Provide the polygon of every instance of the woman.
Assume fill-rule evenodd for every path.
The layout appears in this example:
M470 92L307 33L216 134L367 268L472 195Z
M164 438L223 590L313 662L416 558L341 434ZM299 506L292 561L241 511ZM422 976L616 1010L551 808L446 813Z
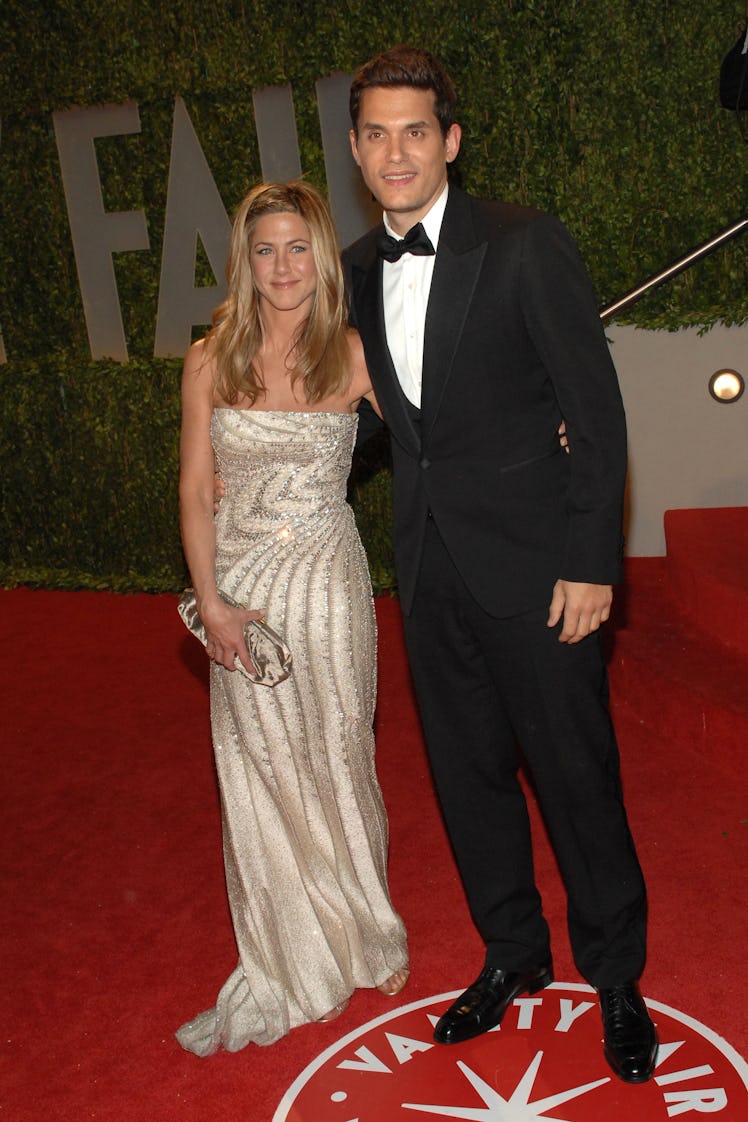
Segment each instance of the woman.
M400 992L409 977L404 927L390 902L386 879L387 822L374 768L375 624L366 560L345 495L357 425L356 407L364 396L376 407L358 335L347 327L342 275L333 223L324 201L308 184L297 183L259 185L241 203L234 222L228 266L228 298L215 312L211 333L189 350L183 372L180 495L182 537L211 661L211 722L221 796L227 885L240 961L212 1008L178 1030L179 1043L200 1055L274 1041L299 1024L332 1019L343 1011L354 988L375 986L388 996ZM294 655L291 677L272 688L253 684L235 670L235 658L253 668L243 635L245 621L263 615L283 637ZM226 484L226 496L213 519L214 455ZM229 607L218 595L219 588L247 609Z

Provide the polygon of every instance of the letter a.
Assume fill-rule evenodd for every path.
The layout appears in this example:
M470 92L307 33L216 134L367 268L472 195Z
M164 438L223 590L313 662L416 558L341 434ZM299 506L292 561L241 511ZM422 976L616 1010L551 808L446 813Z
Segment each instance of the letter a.
M182 98L178 96L175 100L172 141L154 353L154 357L182 357L190 346L192 326L210 324L212 311L225 297L225 266L230 240L231 224ZM214 286L194 287L197 235L199 235L218 283Z

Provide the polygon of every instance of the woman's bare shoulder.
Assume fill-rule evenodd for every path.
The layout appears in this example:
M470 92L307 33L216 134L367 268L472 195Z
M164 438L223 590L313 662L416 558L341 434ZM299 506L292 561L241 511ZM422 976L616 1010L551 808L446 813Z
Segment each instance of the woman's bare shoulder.
M364 353L363 344L359 333L357 329L353 327L346 327L346 338L350 351L352 360L364 362Z
M347 332L347 338L351 362L351 380L349 398L357 405L361 398L366 398L372 402L378 410L374 400L371 378L367 367L364 349L359 333L351 327Z
M354 328L348 328L346 332L346 340L348 344L352 382L361 387L363 392L369 387L370 382L363 345L358 331Z
M215 384L216 366L216 360L214 343L210 337L206 337L191 344L185 357L183 371L183 383L195 382L201 385L211 385Z
M215 365L215 346L214 341L211 336L205 336L191 344L185 356L185 366L197 372L198 370L207 365Z

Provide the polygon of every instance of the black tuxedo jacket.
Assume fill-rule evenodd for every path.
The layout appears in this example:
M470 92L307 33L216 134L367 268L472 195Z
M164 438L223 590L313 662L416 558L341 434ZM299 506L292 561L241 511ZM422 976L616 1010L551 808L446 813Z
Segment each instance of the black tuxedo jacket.
M576 246L562 224L552 216L527 208L479 200L450 187L436 258L426 318L420 426L415 421L400 388L386 342L380 261L376 254L376 237L382 226L367 233L343 253L353 323L360 331L375 392L391 435L393 455L394 546L402 607L408 613L414 598L428 512L432 513L448 552L472 594L486 611L499 618L548 604L557 578L606 584L619 581L622 555L621 519L626 466L625 418L617 380L601 325L592 286ZM560 451L557 430L564 417L572 453Z

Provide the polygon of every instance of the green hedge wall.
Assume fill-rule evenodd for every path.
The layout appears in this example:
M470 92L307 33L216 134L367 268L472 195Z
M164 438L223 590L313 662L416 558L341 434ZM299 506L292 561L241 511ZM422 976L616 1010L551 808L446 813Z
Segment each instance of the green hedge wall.
M147 0L4 1L0 9L0 320L8 361L0 367L0 583L158 590L179 588L186 580L177 533L176 498L179 363L152 359L174 95L182 94L228 211L260 175L251 90L288 81L293 85L302 167L310 180L323 188L326 182L313 83L335 71L351 71L372 53L399 40L422 44L440 55L457 80L465 138L457 167L462 185L479 194L531 203L559 213L578 239L605 304L743 214L746 194L746 150L732 115L718 105L719 62L738 35L742 5L732 3L572 0L342 0L337 4L280 0L173 0L167 11ZM142 133L96 141L106 210L145 210L152 250L116 255L116 273L131 362L124 366L90 358L51 118L54 109L129 100L138 102ZM745 240L733 243L631 309L627 320L652 329L748 320ZM388 533L390 480L382 445L355 469L352 494L378 589L394 584ZM210 284L210 270L198 263L200 279Z

